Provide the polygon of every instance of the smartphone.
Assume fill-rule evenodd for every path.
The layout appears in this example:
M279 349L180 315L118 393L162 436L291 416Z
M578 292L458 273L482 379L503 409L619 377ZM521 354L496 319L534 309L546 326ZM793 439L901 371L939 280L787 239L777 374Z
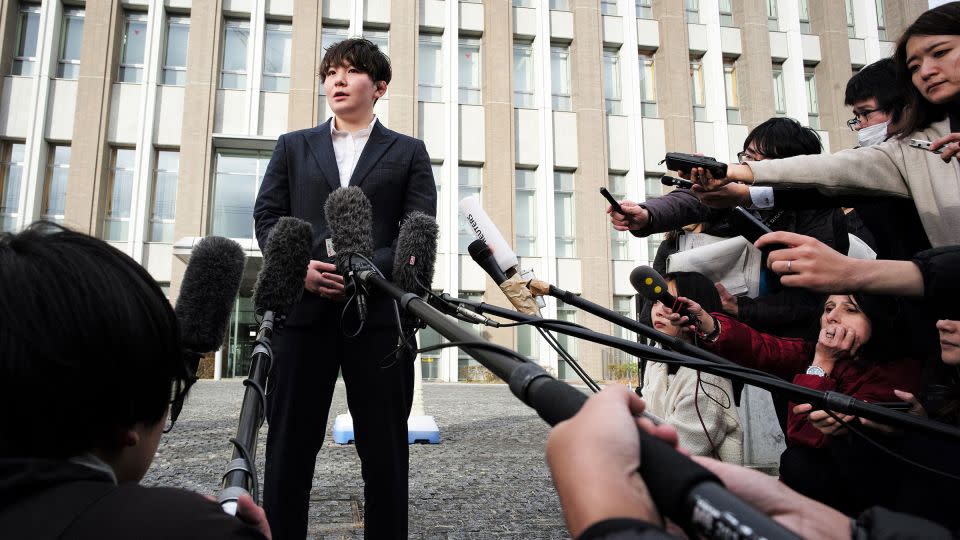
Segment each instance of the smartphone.
M937 154L941 153L940 149L935 150L931 150L931 142L929 141L918 139L910 139L908 144L912 147L930 151Z
M912 408L912 404L907 402L897 401L892 402L875 402L870 404L882 407L893 410L900 411L908 411Z
M600 192L606 199L610 204L614 210L622 215L626 216L626 214L618 202L609 192L606 188L601 186L599 189Z
M740 234L752 243L765 234L772 232L770 228L751 213L740 206L733 208L730 215L729 222L734 231Z
M661 183L666 186L675 186L682 189L691 189L693 186L693 182L683 179L674 177L667 175L663 175L661 179Z

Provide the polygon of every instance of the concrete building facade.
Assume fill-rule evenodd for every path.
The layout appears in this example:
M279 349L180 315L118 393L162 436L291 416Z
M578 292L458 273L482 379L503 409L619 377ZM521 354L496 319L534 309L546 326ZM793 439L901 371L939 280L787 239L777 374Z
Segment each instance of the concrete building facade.
M502 295L465 252L472 235L458 217L457 202L465 196L478 193L488 213L536 276L619 312L634 315L629 272L652 258L658 239L639 240L610 230L598 187L637 201L660 193L661 160L666 151L697 151L733 162L749 129L773 115L791 116L819 130L828 149L853 146L857 139L844 123L851 113L842 103L845 81L859 68L890 53L897 34L926 7L924 0L259 0L20 0L1 0L0 9L0 228L13 231L43 217L105 239L143 264L176 297L190 247L206 234L236 238L249 254L246 276L217 371L224 376L244 376L253 319L250 293L261 255L253 237L252 207L257 189L278 134L322 123L329 115L317 71L324 47L345 37L362 35L378 43L391 57L394 79L375 109L385 126L424 139L434 165L441 233L434 289L505 305ZM534 330L490 330L491 340L520 350L564 378L573 376ZM452 348L421 359L424 378L452 381L482 377L482 371ZM592 344L561 340L593 377L608 377L626 359ZM545 317L572 320L602 332L616 332L608 323L548 298ZM425 330L421 342L438 343L439 337Z

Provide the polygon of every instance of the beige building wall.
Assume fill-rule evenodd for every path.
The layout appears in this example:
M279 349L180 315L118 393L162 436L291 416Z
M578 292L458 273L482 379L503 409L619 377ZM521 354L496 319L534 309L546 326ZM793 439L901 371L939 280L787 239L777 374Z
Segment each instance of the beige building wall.
M733 16L741 31L742 53L736 62L737 83L740 102L741 123L752 129L774 115L774 102L772 90L772 62L770 52L770 42L766 11L765 0L743 0L733 3Z
M847 30L845 3L832 0L810 0L811 24L815 33L820 37L821 60L815 69L820 119L820 129L829 133L831 151L857 146L857 136L845 123L850 116L850 109L844 103L845 90L847 82L851 76L849 44Z
M391 4L391 21L389 33L390 51L393 78L389 91L389 116L390 128L395 131L417 137L418 102L417 97L417 66L419 14L419 2L393 0Z
M687 27L684 16L684 0L653 0L653 17L659 21L660 46L654 56L657 79L658 110L660 117L664 120L665 146L673 151L684 152L693 152L696 147L694 137L692 111L691 84L689 74L689 65L690 57L687 38Z
M288 130L292 131L312 127L317 124L318 114L318 99L320 80L318 71L322 53L320 44L321 20L320 4L315 0L295 0L293 7L293 20L300 24L294 24L292 29L290 89L288 101Z

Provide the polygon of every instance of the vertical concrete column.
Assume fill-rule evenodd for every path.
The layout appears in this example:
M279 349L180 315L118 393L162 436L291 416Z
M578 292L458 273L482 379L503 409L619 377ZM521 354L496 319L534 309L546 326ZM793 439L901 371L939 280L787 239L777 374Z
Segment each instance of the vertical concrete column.
M928 2L925 0L883 0L887 39L890 41L896 42L909 25L913 23L919 15L928 9Z
M107 143L108 125L114 73L117 69L121 38L122 11L118 0L89 0L86 5L72 144L70 169L65 204L65 226L97 236L101 228L99 221L105 199L102 187L109 170L109 147Z
M577 217L577 254L582 266L582 293L584 298L609 308L612 302L610 258L609 225L606 215L600 210L604 204L598 200L598 188L606 185L608 176L607 127L603 89L602 18L598 3L592 0L573 0L572 4L574 15L574 40L571 46L574 78L572 86L572 98L574 110L577 114L577 133L579 164L575 179L575 213ZM595 377L602 375L601 348L598 344L581 342L579 359L585 370ZM580 310L577 316L578 322L603 333L610 333L610 323ZM594 207L598 211L587 211Z
M695 150L694 130L692 112L691 84L689 74L689 50L683 0L653 0L653 16L659 23L660 46L654 56L657 79L658 110L664 122L665 146L668 151L690 152Z
M176 207L175 238L205 235L208 227L210 198L212 194L212 146L211 141L221 53L219 45L222 31L221 0L213 0L208 2L195 2L191 11L187 67L187 80L184 97L180 161ZM175 299L178 294L185 264L175 257L172 262L170 299Z
M821 62L816 66L815 70L821 130L829 132L831 151L857 146L857 135L847 127L845 122L850 112L844 104L844 100L846 84L852 74L846 23L845 3L829 0L810 0L811 25L820 38Z
M393 0L391 4L390 28L389 33L390 55L393 78L389 88L389 115L390 129L402 133L414 136L420 136L416 133L417 121L417 62L419 14L419 2L398 0ZM451 32L456 29L446 29Z
M740 102L741 122L751 129L774 115L774 103L772 89L772 66L765 0L744 0L733 3L734 20L740 23L742 47L742 53L736 63L736 72Z
M513 54L513 39L512 6L510 0L484 0L484 32L481 39L482 77L482 103L484 107L484 134L485 156L482 192L484 208L508 242L512 242L515 232L515 191L514 187L515 145L512 66ZM495 305L509 307L509 303L496 285L488 277L484 301ZM490 333L491 341L505 346L515 347L515 331L508 329L492 329ZM456 189L457 174L455 168L451 175L451 189Z
M293 8L293 18L291 47L292 53L291 62L290 89L288 101L288 130L304 129L316 125L318 114L319 79L318 74L321 53L320 48L321 12L318 0L295 0Z

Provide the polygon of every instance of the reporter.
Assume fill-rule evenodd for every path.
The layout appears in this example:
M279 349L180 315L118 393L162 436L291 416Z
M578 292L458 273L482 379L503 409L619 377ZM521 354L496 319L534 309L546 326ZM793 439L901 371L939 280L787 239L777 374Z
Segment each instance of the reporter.
M841 151L829 156L802 156L781 160L771 160L745 165L730 165L725 179L713 179L706 175L694 177L701 186L696 190L712 190L731 182L745 182L758 185L813 186L828 194L858 193L895 196L913 199L932 247L960 244L960 170L957 166L960 125L960 2L952 2L922 13L907 29L899 39L894 57L900 85L910 89L899 138L866 148ZM942 152L938 154L906 145L909 139L931 140Z
M194 493L172 488L148 488L137 485L151 464L169 415L185 398L194 379L186 366L176 316L160 287L140 265L105 242L43 222L16 234L0 234L0 312L9 314L0 319L0 379L7 383L0 395L0 530L6 538L262 538L271 536L263 511L248 499L240 500L239 515L253 526L225 514L216 503Z

